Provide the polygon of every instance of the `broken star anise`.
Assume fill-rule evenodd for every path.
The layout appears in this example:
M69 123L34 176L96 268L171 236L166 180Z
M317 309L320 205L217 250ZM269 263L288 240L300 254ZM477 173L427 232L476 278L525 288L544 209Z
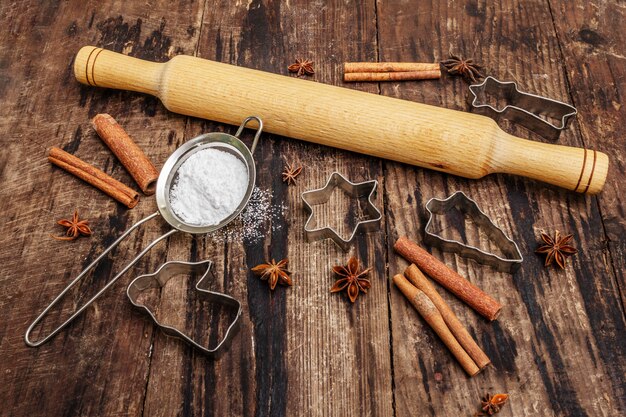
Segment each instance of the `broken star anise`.
M67 228L65 236L52 236L54 239L67 241L71 241L77 239L81 235L86 236L90 236L92 232L88 225L88 221L84 220L79 220L78 213L75 209L74 215L71 220L65 219L61 219L56 223Z
M496 394L492 397L488 392L482 399L481 404L481 408L482 412L475 414L475 416L491 416L499 412L502 406L507 402L508 398L508 394Z
M283 173L282 171L282 176L283 182L287 182L288 185L295 184L296 184L296 178L302 171L302 166L295 167L290 164L287 162L285 166Z
M331 293L347 290L348 297L353 304L355 302L360 292L367 293L367 291L371 286L371 282L364 277L370 272L371 268L359 271L359 262L356 257L351 257L346 266L334 266L333 271L339 278L330 290Z
M288 259L284 259L276 263L274 259L271 260L273 261L262 264L256 266L251 269L254 274L258 276L263 280L267 280L271 290L274 290L277 284L291 286L292 282L290 276L291 272L285 269L288 263Z
M569 234L565 236L561 236L558 230L555 233L554 239L545 233L541 233L541 238L545 244L539 247L535 252L536 253L546 255L544 266L550 266L554 260L561 269L565 269L566 258L577 253L577 250L569 244L573 241L573 235Z
M296 73L296 76L299 77L303 75L313 75L314 71L313 66L314 62L307 59L302 60L300 59L296 59L294 64L293 64L288 67L288 71L292 73Z
M473 59L464 59L455 55L451 55L449 59L440 62L447 70L448 74L453 75L461 75L466 81L477 82L477 79L484 78L484 75L480 72L483 70L483 66L473 62Z

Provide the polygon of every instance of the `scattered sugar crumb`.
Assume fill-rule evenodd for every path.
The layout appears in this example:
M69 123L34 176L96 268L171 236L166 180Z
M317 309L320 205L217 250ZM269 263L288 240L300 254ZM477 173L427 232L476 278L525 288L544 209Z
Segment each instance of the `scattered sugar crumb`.
M282 229L282 224L275 221L282 218L288 207L282 204L275 206L272 204L273 192L269 190L262 190L255 186L248 204L238 217L225 227L207 235L207 238L215 242L220 243L243 240L245 244L255 243L262 239L271 232Z

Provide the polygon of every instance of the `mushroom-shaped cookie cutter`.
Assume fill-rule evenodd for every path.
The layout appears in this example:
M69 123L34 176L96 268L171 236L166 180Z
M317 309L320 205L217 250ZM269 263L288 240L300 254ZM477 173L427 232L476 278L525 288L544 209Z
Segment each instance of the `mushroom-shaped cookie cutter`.
M342 250L347 251L357 234L368 232L376 229L380 227L382 216L381 212L373 205L372 198L375 194L378 183L376 180L372 180L359 183L353 183L337 172L333 172L324 187L304 192L301 196L305 210L310 214L304 226L306 238L308 242L331 238ZM368 219L357 222L348 239L344 239L338 234L336 230L330 227L326 227L318 228L316 222L314 214L313 206L319 204L327 202L330 198L334 189L338 187L354 198L367 198L367 203L363 210Z
M166 335L183 339L204 353L212 357L218 357L227 347L237 329L242 311L241 302L225 294L208 290L208 282L209 272L212 265L212 261L206 260L198 262L170 261L163 264L156 272L139 276L130 283L127 289L127 295L131 303L136 307L146 312L163 331ZM222 339L215 347L211 348L202 345L178 328L160 323L155 314L150 308L138 301L139 294L147 289L163 287L172 277L182 274L193 274L196 273L203 274L196 284L194 289L207 301L223 304L237 310L236 315L227 329Z
M425 228L425 243L437 247L444 251L456 253L461 256L473 259L479 263L491 266L502 272L515 272L521 265L523 258L517 245L514 241L507 237L503 230L494 224L488 216L478 207L477 203L460 190L444 200L433 198L426 203L426 209L430 215ZM473 246L465 244L456 240L447 239L431 231L435 214L445 214L455 208L470 217L474 223L486 233L487 237L493 241L495 245L499 247L504 257L485 251Z
M482 83L470 85L469 89L471 94L468 99L472 111L491 117L497 121L502 118L510 120L532 131L549 140L557 140L562 130L566 129L570 121L577 113L576 108L563 102L540 96L520 91L515 82L503 82L489 76ZM488 94L505 99L506 104L501 110L486 103ZM553 124L550 119L558 122Z

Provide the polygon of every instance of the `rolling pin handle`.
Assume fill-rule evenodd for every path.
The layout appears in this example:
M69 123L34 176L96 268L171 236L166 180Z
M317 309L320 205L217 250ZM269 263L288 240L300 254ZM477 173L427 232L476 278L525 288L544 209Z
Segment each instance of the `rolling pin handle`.
M526 140L516 137L500 131L493 147L493 153L489 158L492 163L490 172L511 174L523 176L544 182L583 194L596 194L601 191L607 176L609 164L608 156L604 153L588 149L571 147Z
M74 61L74 75L79 82L90 86L128 90L150 94L158 97L161 75L164 64L161 64L143 60L93 46L85 46L79 50Z

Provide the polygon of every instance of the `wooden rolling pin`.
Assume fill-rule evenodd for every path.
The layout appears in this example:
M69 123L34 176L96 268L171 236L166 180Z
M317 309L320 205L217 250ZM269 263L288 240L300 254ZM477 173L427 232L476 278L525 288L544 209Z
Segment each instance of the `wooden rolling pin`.
M503 132L493 120L484 116L437 107L225 64L180 54L165 63L153 63L92 46L86 46L79 51L74 62L74 73L79 82L94 86L130 90L158 96L167 109L174 112L236 125L251 114L263 118L265 131L281 135L428 168L469 178L480 178L490 173L505 173L525 176L579 192L592 194L601 191L607 175L609 157L593 150L548 144L521 139Z

